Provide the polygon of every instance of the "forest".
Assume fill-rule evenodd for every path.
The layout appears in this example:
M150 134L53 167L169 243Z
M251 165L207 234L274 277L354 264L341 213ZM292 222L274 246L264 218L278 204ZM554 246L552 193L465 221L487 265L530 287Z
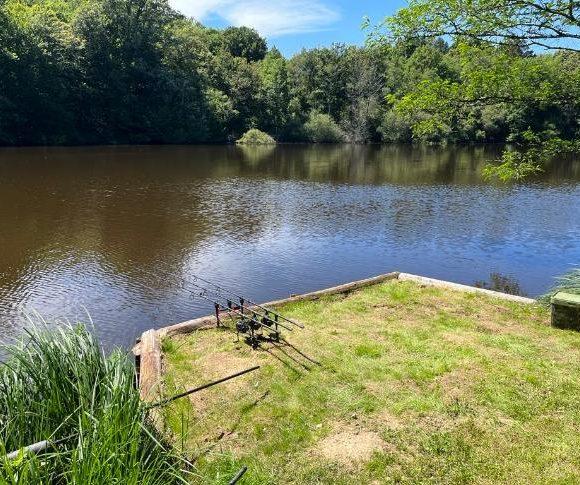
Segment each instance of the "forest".
M154 144L186 144L234 141L251 128L260 129L281 142L422 142L429 143L516 142L538 143L553 139L571 143L578 138L580 114L580 53L575 48L541 49L513 35L500 43L478 38L464 39L434 35L412 36L399 29L399 35L386 36L369 28L368 42L362 47L338 44L299 52L288 60L255 31L244 26L215 30L175 12L165 0L0 0L0 145Z

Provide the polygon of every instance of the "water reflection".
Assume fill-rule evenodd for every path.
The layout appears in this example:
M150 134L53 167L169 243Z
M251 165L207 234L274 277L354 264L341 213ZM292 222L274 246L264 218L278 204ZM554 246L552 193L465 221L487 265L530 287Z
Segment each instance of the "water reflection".
M520 284L517 279L512 276L499 273L491 273L489 277L489 281L483 280L479 280L474 283L474 286L481 288L519 296L528 296L522 290Z
M580 260L580 162L556 163L538 182L507 187L485 184L478 175L482 162L497 155L500 147L478 147L442 149L401 146L291 146L253 148L232 146L2 149L0 155L0 328L5 338L18 334L21 324L16 317L19 305L36 309L47 315L84 316L83 305L93 317L97 329L107 342L129 343L141 330L185 319L210 310L181 287L181 278L193 271L226 283L256 299L270 299L396 269L468 283L486 279L493 271L515 276L526 294L539 294L550 285L552 277Z

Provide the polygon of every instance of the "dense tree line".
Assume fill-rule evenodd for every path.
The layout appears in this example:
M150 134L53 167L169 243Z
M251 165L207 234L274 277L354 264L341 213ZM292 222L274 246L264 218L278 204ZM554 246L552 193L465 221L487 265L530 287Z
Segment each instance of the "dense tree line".
M382 42L452 38L457 77L439 76L423 81L401 98L395 100L396 110L412 119L415 136L445 136L445 131L466 119L475 110L494 114L503 113L506 127L505 140L509 142L501 158L485 167L483 175L504 180L522 179L542 171L546 165L570 155L580 155L580 138L578 118L580 95L580 0L472 0L466 3L447 0L409 0L408 5L386 19L373 34ZM540 49L544 52L558 52L556 56L534 54L529 48ZM487 129L477 131L480 136L487 136Z
M252 128L263 130L279 141L420 142L459 142L510 141L553 133L570 140L578 136L580 113L580 54L571 50L540 54L531 52L521 39L511 39L499 45L482 40L447 43L436 37L380 39L362 48L340 45L303 51L288 60L250 28L211 29L178 14L163 0L0 0L0 144L199 143L233 141Z

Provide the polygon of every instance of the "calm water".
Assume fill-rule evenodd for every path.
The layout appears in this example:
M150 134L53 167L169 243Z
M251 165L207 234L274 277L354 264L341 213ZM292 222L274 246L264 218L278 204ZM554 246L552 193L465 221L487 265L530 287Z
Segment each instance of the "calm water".
M395 270L410 272L471 284L496 272L515 278L524 292L536 296L549 286L553 277L580 262L580 162L561 163L534 184L503 187L483 183L478 174L483 160L494 156L496 148L424 149L405 147L333 147L287 146L259 149L217 146L213 147L139 147L2 149L0 155L0 330L4 340L16 337L22 329L21 309L37 310L48 317L86 318L88 312L105 344L129 344L143 331L212 312L206 303L196 300L182 287L182 278L193 272L230 286L255 300L268 300Z

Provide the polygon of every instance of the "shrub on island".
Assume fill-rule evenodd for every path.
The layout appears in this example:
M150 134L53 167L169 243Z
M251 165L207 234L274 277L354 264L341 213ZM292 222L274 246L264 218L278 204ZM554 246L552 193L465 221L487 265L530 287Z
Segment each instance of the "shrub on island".
M236 142L236 144L245 145L272 145L276 144L276 140L272 137L266 133L257 129L250 129L239 139Z

